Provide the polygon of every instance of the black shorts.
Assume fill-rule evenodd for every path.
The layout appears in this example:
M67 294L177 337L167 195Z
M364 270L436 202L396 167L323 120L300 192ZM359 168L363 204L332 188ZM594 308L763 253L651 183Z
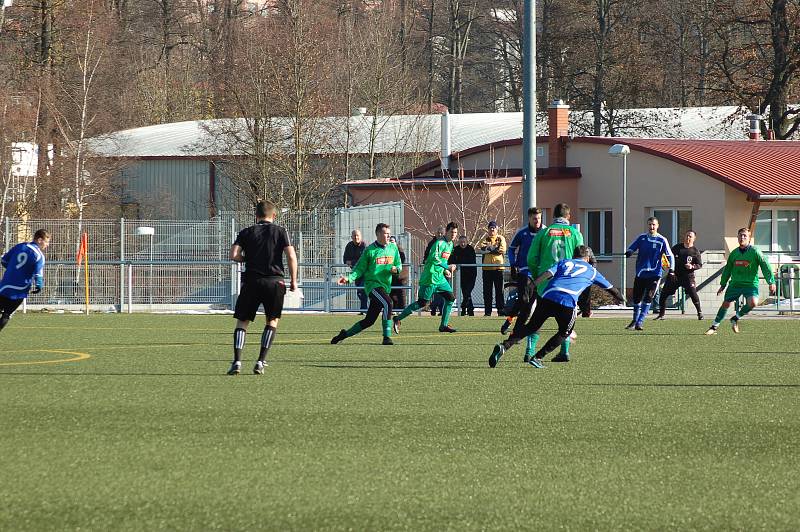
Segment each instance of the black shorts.
M14 300L7 298L3 296L0 296L0 314L7 315L9 316L14 313L24 300L25 299L18 299Z
M275 277L267 277L242 282L241 291L236 303L234 317L239 320L246 321L254 321L260 305L264 304L265 315L270 319L277 319L281 317L286 290L286 286L283 278Z
M634 281L633 292L633 300L634 304L642 302L645 298L648 301L652 301L661 281L660 277L650 277L648 278L636 277Z
M576 307L567 307L546 298L539 298L536 307L530 320L526 327L534 332L539 330L548 318L555 318L558 325L559 335L566 337L570 335L574 327L577 311Z

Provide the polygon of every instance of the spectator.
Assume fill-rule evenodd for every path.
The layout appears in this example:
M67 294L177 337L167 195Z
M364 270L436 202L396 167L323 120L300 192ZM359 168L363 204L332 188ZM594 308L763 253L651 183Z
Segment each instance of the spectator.
M390 293L390 297L392 300L394 309L400 312L405 308L405 291L400 288L393 288ZM392 275L391 287L396 287L403 286L408 284L408 271L406 268L402 268L400 272ZM400 243L397 241L395 236L391 236L389 241L396 244L398 248L401 264L404 266L406 262L406 256Z
M351 241L346 245L343 258L343 262L352 270L366 248L362 235L359 229L354 229L351 234ZM366 312L367 306L367 297L366 292L362 289L358 289L357 294L360 304L359 310L362 314ZM364 281L363 277L359 277L355 282L355 286L360 287L364 286Z
M458 245L454 249L449 260L449 264L464 265L468 265L459 267L459 273L461 297L461 316L467 315L474 316L474 305L472 299L472 292L474 288L477 276L476 257L475 248L468 243L466 236L462 235L459 239Z
M505 303L503 295L503 286L504 258L507 248L505 238L499 234L497 221L489 221L487 228L487 236L480 242L480 249L483 254L483 263L489 265L482 268L482 275L485 316L490 316L492 312L492 296L494 292L495 303L498 311L498 315L502 315Z

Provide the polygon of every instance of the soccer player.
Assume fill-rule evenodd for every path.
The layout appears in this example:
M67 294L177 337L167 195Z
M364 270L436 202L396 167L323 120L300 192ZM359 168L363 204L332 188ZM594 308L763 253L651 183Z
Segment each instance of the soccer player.
M699 320L703 320L700 300L696 290L695 270L702 268L702 259L700 253L694 245L696 238L696 233L690 229L685 233L684 242L673 246L672 250L675 260L675 273L668 276L666 281L660 292L659 303L659 315L654 319L661 320L665 319L666 302L667 298L675 293L679 287L683 287L685 291L690 297L696 309Z
M575 249L571 259L563 259L534 279L537 285L546 283L530 320L522 326L516 326L509 338L495 346L489 360L489 366L494 368L504 353L514 345L530 334L537 333L548 318L554 317L558 325L558 330L534 356L527 362L537 368L543 368L542 359L570 336L576 317L576 310L579 296L587 288L593 284L604 288L619 302L623 301L622 294L591 265L593 261L593 253L590 247L580 245Z
M367 246L365 250L349 275L342 277L336 282L340 285L348 284L363 278L363 284L369 300L369 305L365 317L348 329L343 329L331 339L331 344L336 344L347 338L355 335L374 324L378 316L382 315L383 345L394 345L391 339L392 321L392 300L390 294L393 274L399 274L402 269L402 263L397 245L390 241L391 232L388 224L378 223L375 230L376 241Z
M584 243L583 235L570 224L571 208L565 203L559 203L554 208L553 213L554 219L552 224L539 231L531 244L527 257L527 262L531 277L535 279L563 259L571 257L576 249ZM560 362L569 362L569 352L570 340L568 336L562 344L560 353L553 361ZM539 336L535 331L528 342L524 361L528 362L535 351ZM547 285L547 282L539 282L536 288L540 294ZM524 325L525 320L518 320L514 327ZM585 297L589 297L588 291Z
M245 264L245 270L242 276L241 291L236 303L234 315L237 321L234 333L234 358L227 375L239 375L241 368L241 358L249 324L255 319L259 306L263 303L266 319L266 325L262 333L260 353L253 371L255 375L263 375L268 352L274 340L279 320L281 317L286 289L284 278L283 256L286 256L290 277L290 291L297 290L297 261L295 250L285 229L273 223L278 208L272 202L262 201L256 205L256 224L242 230L238 235L231 247L229 256L231 260Z
M517 296L513 308L508 310L506 319L500 330L502 334L506 333L514 319L522 310L527 308L532 303L526 296L526 286L531 280L527 261L528 251L535 236L542 228L542 210L537 207L530 207L528 211L528 224L516 232L508 248L508 256L512 271L512 276L517 284Z
M0 258L0 263L6 269L0 283L0 331L7 325L12 315L27 297L29 293L37 294L43 287L43 270L45 262L44 252L50 244L51 237L48 231L39 228L35 233L32 241L17 244Z
M662 261L662 256L666 256L670 275L674 274L675 260L668 241L664 236L658 233L659 222L654 216L647 219L648 232L640 235L632 242L625 253L625 257L630 257L634 252L638 252L636 264L636 274L633 290L633 319L625 328L639 331L643 330L643 324L650 308L662 277L664 265Z
M446 225L444 237L436 241L426 259L419 280L418 300L405 308L401 314L393 319L393 331L399 334L401 320L405 318L426 305L437 293L443 297L444 303L438 332L453 333L457 330L448 325L453 304L455 300L452 287L448 281L452 276L456 268L455 264L449 264L448 260L453 250L453 245L458 233L458 226L454 221Z
M709 335L717 334L718 328L732 302L742 296L746 297L746 303L730 320L733 332L740 333L738 324L739 319L751 311L758 303L759 285L758 270L760 269L769 286L770 294L774 295L776 291L775 278L770 266L761 251L750 244L750 231L746 228L740 228L737 233L739 246L731 251L721 275L721 285L716 295L725 291L724 299L711 326L704 334Z

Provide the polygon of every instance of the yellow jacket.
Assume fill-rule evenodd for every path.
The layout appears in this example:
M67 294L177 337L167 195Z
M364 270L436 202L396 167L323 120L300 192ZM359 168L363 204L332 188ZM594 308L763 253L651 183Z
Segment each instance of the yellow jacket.
M484 266L483 270L504 270L505 254L507 250L507 246L505 238L500 234L495 237L486 236L479 244L479 248L483 255L482 263L487 264L494 264L499 266Z

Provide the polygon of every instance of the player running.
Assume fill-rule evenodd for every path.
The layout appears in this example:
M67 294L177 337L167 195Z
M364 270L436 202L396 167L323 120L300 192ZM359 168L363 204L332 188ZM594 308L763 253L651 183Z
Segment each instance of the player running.
M50 244L50 233L42 228L35 232L32 242L18 243L0 258L0 263L6 269L0 283L0 331L7 325L12 315L27 297L29 293L35 294L41 291L43 287L43 270L45 262L44 252Z
M675 260L668 241L664 236L658 233L659 222L654 216L647 219L648 232L640 235L632 242L625 254L629 258L634 252L638 252L636 264L636 274L633 290L633 319L625 328L639 331L643 330L643 323L649 311L663 274L664 265L662 261L662 256L666 257L670 276L674 274Z
M739 246L730 253L721 276L721 286L717 292L717 296L725 291L724 299L711 326L704 334L709 335L715 335L732 302L742 296L746 298L746 303L730 320L733 332L740 333L738 323L740 318L747 314L758 304L759 284L758 272L759 268L768 284L771 296L776 293L775 277L768 262L761 251L750 244L750 231L746 228L740 228L737 233Z
M350 274L342 277L336 282L340 285L348 284L363 278L369 304L365 317L348 329L343 329L331 339L331 344L336 344L347 338L355 335L372 326L380 314L382 318L383 345L394 345L391 339L392 325L391 319L392 313L392 300L390 294L393 274L399 274L402 269L402 265L397 244L390 241L391 232L388 224L378 223L375 230L376 241L367 246Z
M453 244L458 232L458 226L454 221L446 225L444 237L435 242L425 261L419 281L418 300L407 306L399 316L393 318L393 331L399 334L401 321L405 318L426 305L436 294L440 294L444 300L444 305L442 311L439 332L448 333L454 333L458 331L448 325L454 300L453 288L446 278L451 278L456 265L447 263L453 249Z
M553 213L554 219L552 224L539 231L533 241L528 252L527 261L531 277L535 279L563 259L571 257L576 249L584 243L583 235L570 223L571 209L566 203L559 203L554 208ZM538 333L534 333L528 341L524 362L528 362L535 351L539 336ZM553 361L560 362L569 362L569 352L570 340L568 336L562 344L560 353ZM589 291L582 297L579 306L588 306L588 301ZM540 295L546 286L547 282L539 282L536 287ZM517 320L515 327L524 325L526 319Z
M564 259L534 279L537 284L547 283L539 298L531 319L522 326L516 325L510 337L495 346L489 360L489 367L494 368L504 353L514 345L530 334L537 333L546 320L551 317L555 318L559 329L528 362L534 367L543 368L542 359L569 337L575 322L578 300L581 293L593 284L605 289L619 302L623 302L623 297L616 288L597 271L592 264L594 257L591 248L581 245L575 249L571 259Z

